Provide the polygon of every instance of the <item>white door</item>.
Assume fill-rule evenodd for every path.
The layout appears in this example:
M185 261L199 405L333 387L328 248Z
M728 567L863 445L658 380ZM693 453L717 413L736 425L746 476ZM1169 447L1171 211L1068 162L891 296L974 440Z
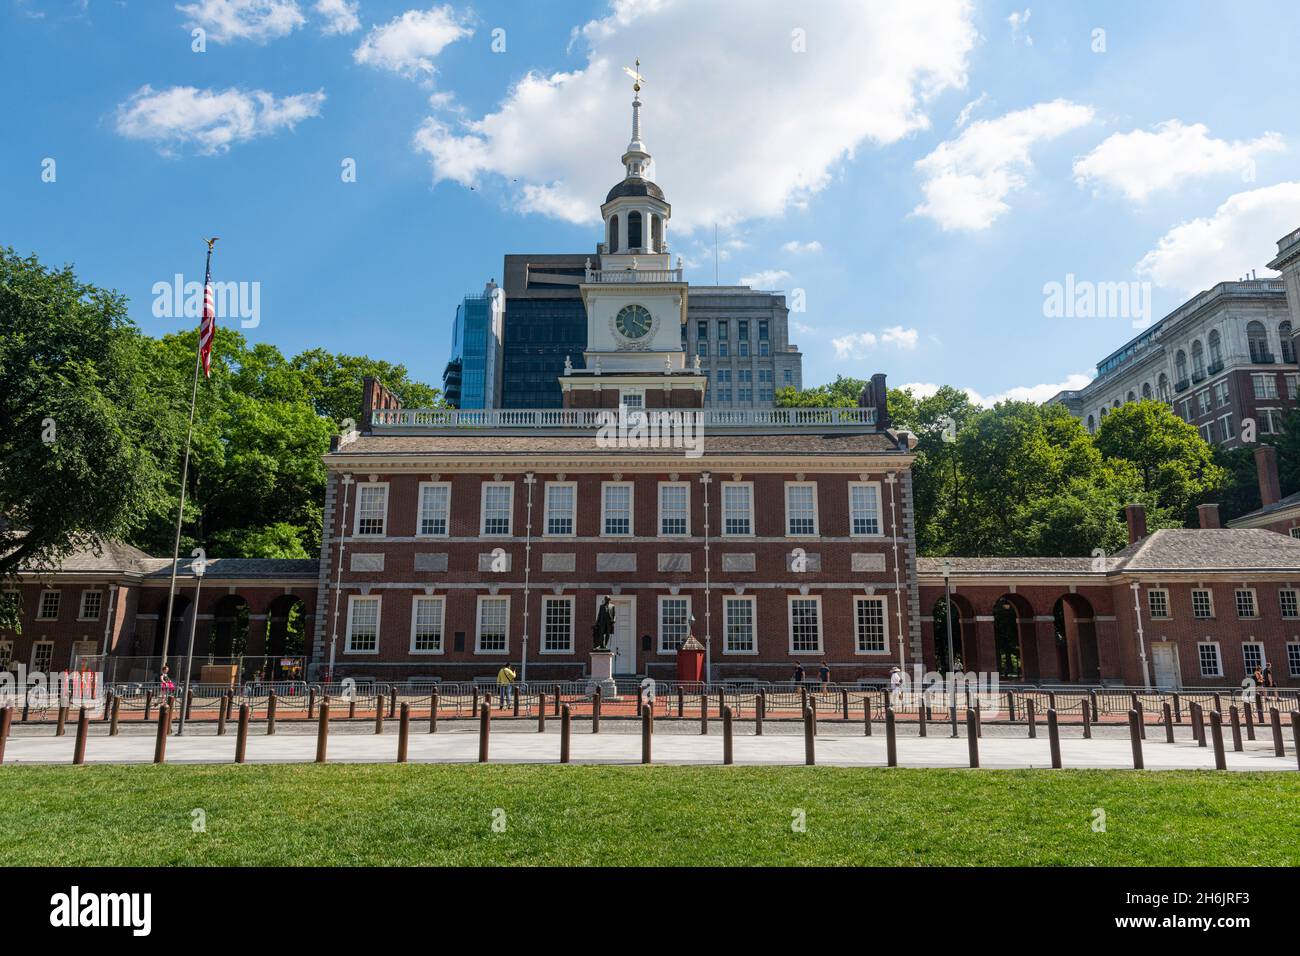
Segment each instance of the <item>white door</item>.
M637 673L635 630L635 598L615 596L611 595L611 600L616 609L615 629L609 647L616 652L612 671L617 675L632 675Z
M1169 643L1153 643L1152 648L1152 662L1154 670L1154 681L1157 689L1166 690L1175 690L1181 687L1180 671L1178 654L1176 645Z

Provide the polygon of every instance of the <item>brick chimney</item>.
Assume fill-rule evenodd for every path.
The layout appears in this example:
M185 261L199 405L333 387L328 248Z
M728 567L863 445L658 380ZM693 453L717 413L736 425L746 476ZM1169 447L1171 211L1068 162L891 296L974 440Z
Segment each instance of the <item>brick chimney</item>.
M1145 505L1138 503L1133 503L1126 506L1125 511L1128 529L1128 540L1131 545L1147 535L1147 526Z
M1276 453L1276 449L1273 445L1261 444L1255 449L1255 456L1262 506L1266 507L1277 503L1280 499L1280 487Z
M1219 510L1219 505L1215 503L1207 503L1198 505L1199 528L1204 529L1218 529L1222 527Z
M876 411L876 426L878 430L884 431L890 427L890 420L888 411L886 377L885 373L876 373L871 378L860 393L858 400L859 407L874 407Z

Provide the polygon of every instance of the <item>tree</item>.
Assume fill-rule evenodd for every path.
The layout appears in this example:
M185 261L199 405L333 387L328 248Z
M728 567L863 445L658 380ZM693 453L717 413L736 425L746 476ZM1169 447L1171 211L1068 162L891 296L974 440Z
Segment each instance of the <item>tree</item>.
M302 376L307 394L316 412L340 425L347 419L357 420L361 410L363 378L372 375L401 398L403 405L410 408L436 408L447 407L440 390L411 378L405 365L394 364L364 356L336 355L319 348L303 352L293 358L291 364Z
M0 249L0 579L13 576L21 567L53 568L71 552L109 538L127 538L165 504L163 473L159 463L176 449L181 438L165 404L151 387L149 343L129 320L123 296L79 281L69 266L49 270L35 257L21 258L10 248Z
M801 390L796 389L792 386L784 387L775 391L775 402L778 407L805 407L820 408L843 407L856 407L863 388L868 384L865 380L842 376L837 376L834 382L828 384Z

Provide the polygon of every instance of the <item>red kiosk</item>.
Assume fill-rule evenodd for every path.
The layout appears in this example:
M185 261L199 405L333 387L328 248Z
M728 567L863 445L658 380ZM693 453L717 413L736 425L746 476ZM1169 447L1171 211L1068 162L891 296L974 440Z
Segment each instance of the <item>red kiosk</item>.
M691 634L679 648L677 654L677 680L681 683L703 683L705 648Z

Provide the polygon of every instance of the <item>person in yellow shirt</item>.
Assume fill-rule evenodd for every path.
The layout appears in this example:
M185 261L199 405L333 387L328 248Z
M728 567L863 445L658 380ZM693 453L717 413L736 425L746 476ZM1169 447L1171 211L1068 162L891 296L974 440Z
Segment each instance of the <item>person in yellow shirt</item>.
M499 693L499 708L504 709L512 702L513 688L513 683L516 678L516 672L506 663L497 673L497 682Z

